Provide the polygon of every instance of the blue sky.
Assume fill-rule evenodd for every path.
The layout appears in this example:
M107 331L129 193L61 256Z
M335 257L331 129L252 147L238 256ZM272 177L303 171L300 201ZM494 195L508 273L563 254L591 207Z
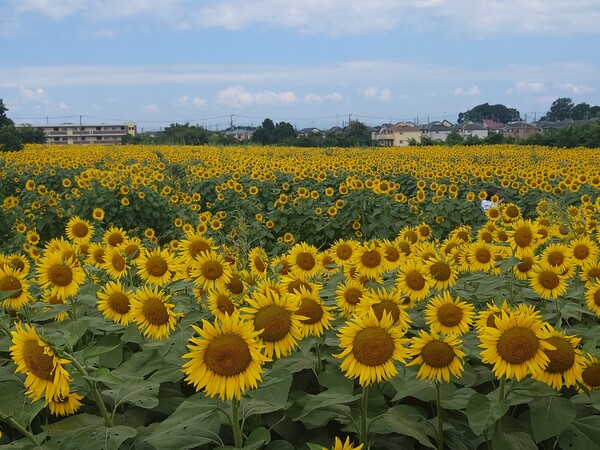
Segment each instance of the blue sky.
M139 129L157 129L174 122L198 123L212 129L225 129L232 119L235 125L259 125L265 117L294 124L297 128L342 125L351 117L372 125L388 122L447 119L455 123L458 114L484 102L515 108L529 121L546 113L554 100L561 97L600 106L600 0L525 0L368 0L0 0L0 96L9 109L8 116L18 123L45 123L78 122L91 123L136 120Z

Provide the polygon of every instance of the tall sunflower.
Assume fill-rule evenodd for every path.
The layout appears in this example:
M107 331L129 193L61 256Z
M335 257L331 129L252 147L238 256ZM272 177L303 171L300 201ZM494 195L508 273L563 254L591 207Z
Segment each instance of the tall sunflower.
M367 288L360 282L356 280L349 280L349 281L339 284L335 294L336 294L335 298L338 308L341 312L342 316L349 317L353 314L367 292Z
M442 293L432 298L426 307L424 313L426 323L434 333L451 334L458 336L468 333L470 326L473 322L474 318L474 309L473 305L460 300L460 298L453 299L447 290Z
M587 307L598 316L600 317L600 280L586 285L585 290L585 296Z
M389 265L382 248L374 242L368 242L370 243L365 243L358 248L351 260L351 264L359 275L371 278L376 278L380 276L388 270Z
M190 273L195 285L200 286L207 290L211 289L224 288L229 281L232 273L230 266L221 254L212 251L208 251L200 254L192 264Z
M567 335L563 332L556 331L547 327L552 336L545 340L555 348L553 350L547 349L543 350L549 359L549 364L544 370L536 373L533 378L547 384L557 390L561 389L563 385L563 380L566 387L576 386L581 380L582 371L585 363L585 359L579 347L581 339L574 336Z
M550 360L544 350L551 350L555 348L545 340L552 337L540 320L533 316L521 315L509 315L503 312L501 316L496 318L495 322L496 328L488 327L481 329L479 334L482 362L494 365L492 369L497 378L515 378L519 381L529 374L535 375L545 369L548 365Z
M147 250L138 258L135 261L139 276L146 282L159 286L170 282L175 274L179 269L179 265L174 256L168 249L158 249Z
M145 286L135 292L131 301L131 317L145 337L151 337L157 339L168 338L171 332L175 327L178 318L183 316L183 313L179 313L173 312L174 304L169 302L171 296L163 293L157 286L151 287Z
M265 250L261 247L254 247L249 253L248 258L248 262L250 269L250 273L255 277L260 279L264 279L267 275L268 263L269 259L267 255Z
M77 264L73 258L65 259L58 253L51 252L42 257L37 269L38 273L38 281L43 289L50 289L52 294L65 299L74 296L78 293L79 287L85 282L85 271Z
M447 289L455 284L458 277L458 272L455 262L446 257L438 255L431 258L424 264L425 276L433 285L438 290Z
M73 414L83 405L81 401L84 397L74 392L70 392L62 396L46 397L45 404L54 416L65 416Z
M222 320L225 315L231 315L238 309L237 303L229 292L223 288L217 288L215 289L210 289L208 293L207 301L209 309L215 318Z
M594 242L589 236L585 236L572 240L570 243L571 254L576 265L581 266L585 266L585 265L596 261L600 252L600 248L598 247L598 243Z
M420 366L417 375L418 378L423 379L427 378L431 381L441 381L450 382L451 375L460 378L463 371L463 360L465 353L461 350L462 342L454 335L443 336L435 332L427 332L424 330L419 330L419 335L411 338L408 352L414 358L406 365L410 366L418 364Z
M252 388L256 388L259 382L262 381L263 365L268 359L261 352L263 346L258 337L261 331L255 331L251 322L246 322L240 319L239 314L235 313L231 316L226 315L220 320L215 320L214 325L204 319L202 328L191 325L199 336L190 338L186 348L190 351L182 356L188 360L183 364L182 369L186 376L185 380L193 385L197 391L203 390L211 397L218 396L223 400L240 399L243 393Z
M127 273L130 267L125 255L121 252L120 247L107 247L104 255L104 259L103 268L110 277L116 280L118 280L127 275Z
M394 325L398 325L404 330L408 330L411 323L411 319L404 305L404 298L399 290L395 288L388 290L382 288L371 290L366 292L357 308L356 314L365 315L372 309L378 320L382 320L383 316L387 314L391 314Z
M567 286L566 277L560 273L558 269L546 263L543 262L533 267L530 276L530 285L533 290L544 299L548 299L551 297L555 299L566 292Z
M371 312L363 316L355 315L344 327L340 328L337 334L340 340L341 353L332 355L336 358L343 359L340 366L346 377L353 379L357 378L361 386L367 386L374 383L391 379L397 375L396 361L404 364L408 353L404 345L407 341L404 337L405 331L399 326L394 326L391 314L385 314L380 321L375 314Z
M26 279L26 273L17 270L5 265L6 266L0 267L0 296L8 295L0 304L5 308L17 310L29 303L33 301L33 297L29 294L29 285Z
M299 304L297 314L304 317L301 321L303 336L321 336L325 330L331 328L331 323L334 317L331 311L334 307L326 306L321 299L317 290L311 292L302 287L298 293L292 295L298 296Z
M133 292L128 290L118 281L110 281L98 291L97 296L98 300L97 305L98 310L102 313L104 317L124 326L128 325L132 321L131 300L133 296Z
M69 382L71 378L65 367L70 361L59 357L53 349L39 337L34 328L28 324L22 325L17 323L14 331L11 332L13 344L10 348L11 357L17 366L16 372L24 373L26 375L25 384L27 390L26 394L35 401L44 395L48 398L69 395Z
M67 223L65 231L68 238L72 241L77 243L88 242L90 241L92 237L94 232L94 228L89 221L82 219L78 216L73 216Z
M255 291L246 299L248 306L241 308L242 317L252 323L255 330L259 332L259 337L265 345L264 352L267 358L271 359L274 355L279 358L292 352L297 346L299 341L302 337L302 328L301 321L303 317L298 314L299 301L297 297L290 294L279 295L273 291L268 291L264 294Z
M304 279L308 279L316 275L322 267L319 263L318 252L316 247L303 242L295 245L290 249L288 259L291 265L291 269L294 274L300 278Z
M414 300L422 300L426 298L430 291L431 286L433 283L426 278L426 273L424 270L422 265L415 259L409 259L399 267L396 278L397 287L401 290L400 291L409 297Z
M600 359L593 355L587 355L584 359L584 366L582 370L581 379L583 385L588 391L596 390L600 390ZM582 391L581 387L579 391Z

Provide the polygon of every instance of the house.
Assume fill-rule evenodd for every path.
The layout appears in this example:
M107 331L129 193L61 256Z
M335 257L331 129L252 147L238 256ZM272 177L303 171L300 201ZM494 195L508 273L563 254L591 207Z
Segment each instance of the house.
M489 135L488 130L482 123L470 121L455 125L454 130L458 132L458 134L465 138L472 136L480 139L484 139Z
M500 132L500 128L505 125L504 123L495 121L492 119L484 119L483 121L483 125L488 131L488 133L498 133Z
M301 137L306 136L310 134L315 134L319 135L323 133L322 132L319 128L313 127L307 127L309 128L305 128L298 130L298 137Z
M392 125L386 124L381 127L378 133L374 134L374 139L378 144L380 146L408 146L412 140L419 143L421 140L421 130L417 127L410 123L399 122L398 124Z
M36 125L33 127L42 129L46 137L46 143L53 145L69 145L74 144L78 145L101 144L121 144L123 136L137 134L137 124L132 122L117 124L81 124L65 123L57 125ZM17 125L17 127L28 126L27 124Z
M430 123L426 124L420 126L421 134L422 137L427 137L435 141L444 142L452 130L451 124L446 121L443 122L435 121Z
M514 122L510 122L502 127L501 126L500 131L505 138L509 137L517 139L526 139L535 134L542 132L542 128L538 126L521 121Z
M236 128L232 130L230 129L225 132L226 135L230 135L231 136L237 140L244 141L249 141L252 137L254 133L255 129L246 127L242 127L240 128Z

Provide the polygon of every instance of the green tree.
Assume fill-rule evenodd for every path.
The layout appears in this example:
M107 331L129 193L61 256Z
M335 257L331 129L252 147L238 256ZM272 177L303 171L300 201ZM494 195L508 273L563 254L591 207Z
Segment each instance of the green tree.
M591 106L588 104L583 102L574 106L571 111L571 118L574 120L586 120L592 117L591 112Z
M17 151L23 149L23 144L20 133L18 131L13 125L9 125L0 127L0 151Z
M262 123L261 126L257 127L252 137L252 141L264 145L270 145L273 141L273 136L275 128L274 122L269 118L265 118Z
M293 143L297 136L297 132L291 124L287 122L279 122L274 128L272 135L272 141L276 144Z
M448 135L445 142L446 144L451 146L454 145L461 145L463 142L463 138L457 131L453 131L448 134Z
M203 145L208 143L208 134L205 129L196 125L190 125L189 123L181 124L175 123L164 129L163 134L164 140L168 143L182 145Z
M351 146L366 146L371 145L371 136L367 126L363 123L357 120L352 120L354 121L350 121L348 125L344 131Z
M541 120L554 121L559 121L564 120L570 118L574 107L574 104L571 98L557 98L552 104L549 110L546 115L541 118Z
M8 109L4 104L2 99L0 99L0 128L7 126L12 126L15 124L14 123L11 119L7 117L6 113Z
M459 113L457 121L459 124L468 121L481 122L485 119L492 119L499 122L505 123L522 120L521 119L519 111L514 108L509 108L501 104L489 105L488 102L475 107L468 111Z
M34 127L28 125L26 126L20 127L17 129L21 137L22 143L25 144L31 143L32 144L42 144L46 143L46 136L42 128Z

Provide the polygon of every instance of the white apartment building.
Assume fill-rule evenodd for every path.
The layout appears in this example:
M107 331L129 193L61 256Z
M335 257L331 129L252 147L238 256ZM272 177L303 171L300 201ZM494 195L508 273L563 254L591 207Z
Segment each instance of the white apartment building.
M81 124L65 123L57 125L30 125L34 128L41 128L44 132L46 136L46 143L52 145L80 145L101 144L105 145L110 144L121 144L122 138L126 135L137 135L137 126L135 122L128 122L123 124ZM27 123L19 126L29 126Z

